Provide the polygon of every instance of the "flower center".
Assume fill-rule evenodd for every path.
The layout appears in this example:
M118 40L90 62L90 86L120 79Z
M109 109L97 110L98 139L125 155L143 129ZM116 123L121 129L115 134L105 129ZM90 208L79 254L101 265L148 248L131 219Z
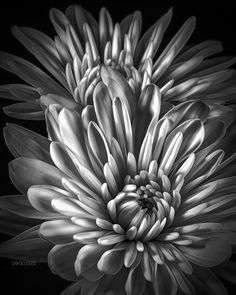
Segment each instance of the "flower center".
M108 204L108 210L113 221L113 222L118 224L123 228L126 233L127 240L134 240L144 242L151 240L159 235L164 227L166 228L172 224L176 210L180 203L180 193L171 190L171 184L169 178L165 175L163 173L158 175L150 173L147 171L142 170L139 175L135 175L132 179L130 176L126 177L122 191L113 199Z

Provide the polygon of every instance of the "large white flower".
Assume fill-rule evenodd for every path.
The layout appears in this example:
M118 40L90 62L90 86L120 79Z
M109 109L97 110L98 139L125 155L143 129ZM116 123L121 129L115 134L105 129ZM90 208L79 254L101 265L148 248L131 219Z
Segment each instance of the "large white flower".
M101 63L117 69L123 74L134 91L139 94L147 84L154 83L158 85L162 94L162 100L167 103L176 104L193 98L213 102L220 102L224 103L233 99L236 91L234 75L234 69L227 69L235 62L235 58L229 57L220 57L208 58L222 50L221 44L216 41L208 41L192 46L185 47L195 27L195 17L188 19L161 52L160 47L164 35L172 18L172 13L171 9L164 15L141 37L142 21L142 16L140 12L136 12L126 17L119 23L113 23L111 16L105 8L101 9L98 23L89 12L79 6L69 6L64 13L57 9L51 9L50 18L57 34L54 40L42 33L34 29L13 27L13 34L38 60L42 65L44 70L19 57L4 52L0 53L0 67L17 75L28 84L8 84L0 87L0 94L3 98L24 101L5 108L7 114L16 118L33 119L44 119L43 107L53 103L58 103L65 107L82 111L83 107L92 103L93 90L100 80L99 72Z
M22 192L23 196L8 196L0 199L0 206L6 210L5 229L11 221L24 224L28 218L35 226L0 246L0 254L7 257L35 259L42 261L47 260L52 271L67 280L76 281L61 294L81 294L98 295L107 294L150 295L193 294L195 289L202 294L226 294L227 292L214 273L223 274L226 278L228 270L236 269L234 264L228 260L235 245L235 159L236 155L231 145L235 137L235 125L230 110L227 116L229 120L222 122L221 116L211 111L205 103L198 101L192 101L179 104L159 119L161 96L159 88L153 84L147 85L139 96L135 95L127 82L120 77L120 84L111 84L108 88L104 83L108 77L96 85L93 97L93 106L86 106L81 115L74 110L70 110L59 105L50 105L45 113L50 140L16 125L8 125L5 130L6 143L16 156L22 156L10 163L10 176L16 187ZM111 75L120 75L114 70ZM23 219L16 219L17 214Z

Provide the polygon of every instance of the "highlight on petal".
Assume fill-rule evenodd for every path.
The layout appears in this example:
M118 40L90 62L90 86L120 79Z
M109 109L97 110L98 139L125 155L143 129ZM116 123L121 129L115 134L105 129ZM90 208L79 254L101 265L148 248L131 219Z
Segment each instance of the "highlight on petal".
M58 219L58 220L47 221L41 224L39 231L40 236L55 244L59 244L68 243L73 241L73 234L77 233L79 230L78 226L72 223L71 221L62 219Z

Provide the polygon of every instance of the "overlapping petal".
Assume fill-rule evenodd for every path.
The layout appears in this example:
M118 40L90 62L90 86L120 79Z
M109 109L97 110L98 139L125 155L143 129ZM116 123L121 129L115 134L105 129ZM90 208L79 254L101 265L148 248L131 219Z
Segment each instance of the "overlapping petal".
M108 11L103 7L100 12L98 22L86 9L76 5L71 5L63 12L54 8L50 10L50 19L56 32L54 39L35 29L14 26L11 31L18 41L31 52L34 57L40 62L42 69L23 59L9 53L1 52L0 57L0 67L15 74L28 84L9 84L0 86L0 96L11 100L24 101L5 108L5 112L10 116L21 119L41 120L46 106L57 103L64 107L76 110L80 113L88 105L93 105L93 95L96 87L102 79L104 84L108 86L111 96L122 96L130 115L135 110L136 104L134 93L139 95L146 86L153 83L159 87L164 105L162 112L166 112L172 104L177 104L184 101L194 99L203 100L208 103L226 104L232 101L236 92L234 69L230 68L235 62L235 57L211 57L223 50L220 42L212 40L203 42L193 46L185 46L195 29L195 18L191 17L182 25L163 50L159 50L166 31L172 18L172 8L168 11L142 35L142 16L139 10L129 15L119 23L114 23ZM128 81L128 87L124 85L124 81Z

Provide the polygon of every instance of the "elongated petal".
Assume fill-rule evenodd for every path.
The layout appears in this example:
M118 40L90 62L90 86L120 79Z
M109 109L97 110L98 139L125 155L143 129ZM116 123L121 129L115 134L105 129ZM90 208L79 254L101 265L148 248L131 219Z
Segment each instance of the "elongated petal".
M181 246L179 247L180 249L189 260L195 264L200 265L198 266L211 267L217 265L223 262L228 259L231 254L231 250L226 240L221 239L217 238L213 239L215 238L204 241L195 247L194 246L188 247Z
M86 245L81 248L79 252L75 261L75 269L77 276L81 275L85 277L85 278L89 278L90 280L95 281L103 276L103 274L99 271L97 267L97 263L100 257L107 248L108 247L104 247L94 244L95 245L90 244L92 245Z
M123 262L124 252L123 250L113 248L113 249L107 251L103 253L97 264L98 269L102 272L106 273L107 274L113 274L113 275L120 271L121 267L123 266Z
M60 188L64 188L63 187L60 180L66 175L55 167L47 163L40 160L28 158L21 157L12 161L9 165L9 173L12 181L15 185L22 193L26 193L26 192L31 185L40 184L44 184L53 185Z
M0 256L9 258L14 259L29 260L39 262L43 262L47 261L47 255L51 248L52 248L52 244L45 240L39 237L38 232L38 225L37 227L27 230L19 235L7 241L0 245Z
M114 125L112 115L112 101L109 94L108 89L102 82L99 82L95 88L93 98L94 106L97 119L100 127L109 142L111 141L112 136L114 136Z
M52 218L54 216L58 216L52 208L51 206L51 202L53 199L69 197L73 196L66 191L57 187L48 185L34 185L29 188L29 189L27 193L28 198L32 206L39 211L44 213L47 214L52 214Z
M4 112L9 116L17 119L36 120L43 120L44 118L44 112L38 103L30 103L26 102L28 103L18 103L10 105L11 106L4 107Z
M60 113L58 118L59 122L59 127L63 143L69 147L74 153L78 155L80 160L84 165L88 166L88 159L85 147L83 135L83 129L81 119L78 113L65 109L63 109Z
M2 210L0 210L0 232L9 236L14 236L19 234L33 226L35 226L38 222L37 220L28 218L29 217L23 217L15 214L8 211Z
M0 56L0 67L17 75L31 85L37 88L40 88L42 92L41 94L54 93L56 93L63 96L68 96L68 92L41 70L32 64L22 59L10 54L1 51Z
M4 85L1 85L0 88L0 97L13 100L29 102L31 103L33 102L40 97L40 93L38 92L36 88L27 85L21 84L8 84Z
M46 138L36 133L22 127L18 125L12 124L8 124L4 129L4 135L7 146L15 157L24 156L22 157L36 158L46 162L51 163L51 160L49 152L49 147L50 141Z
M45 221L40 227L39 234L44 238L48 240L52 243L59 244L68 243L73 241L73 235L79 231L79 230L78 226L72 223L72 222L68 220L64 220L60 219L62 220Z
M53 218L50 214L46 214L38 211L34 209L29 201L26 196L20 195L10 195L8 196L4 196L0 198L0 208L8 211L12 213L26 218L39 219L49 219Z
M108 87L111 98L119 97L125 104L129 112L131 118L132 118L132 114L135 108L136 99L132 90L129 85L121 74L117 71L107 67L102 66L101 71L101 77L103 81L104 84Z
M58 275L64 279L71 281L75 281L79 280L75 272L74 266L74 262L79 251L81 247L77 242L71 242L73 243L58 245L54 246L50 252L49 253L48 258L48 262L49 266L53 273L57 274Z

